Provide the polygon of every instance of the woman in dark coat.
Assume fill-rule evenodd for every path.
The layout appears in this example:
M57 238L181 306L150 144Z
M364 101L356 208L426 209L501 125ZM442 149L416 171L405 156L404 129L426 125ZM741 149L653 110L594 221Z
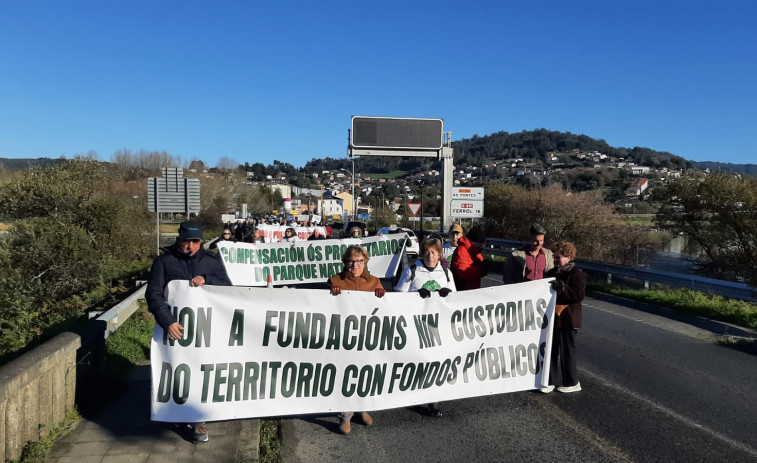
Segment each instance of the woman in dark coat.
M558 366L561 371L561 386L557 387L558 392L568 393L581 391L581 387L577 374L575 341L577 330L581 328L582 316L582 301L585 295L586 275L575 266L576 249L574 245L568 242L557 242L551 248L554 258L555 267L544 276L556 278L551 284L557 295L549 377L549 386L541 388L542 393L550 393L558 382L557 378Z

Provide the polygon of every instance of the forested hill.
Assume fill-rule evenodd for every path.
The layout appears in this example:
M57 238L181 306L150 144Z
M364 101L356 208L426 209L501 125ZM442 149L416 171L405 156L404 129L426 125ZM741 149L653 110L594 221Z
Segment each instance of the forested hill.
M693 166L697 169L703 170L707 169L714 170L719 170L733 172L746 175L757 176L757 165L753 164L736 164L707 161L702 162L692 162Z
M578 135L568 132L561 132L539 129L516 133L500 132L481 137L475 135L471 138L453 142L456 163L466 163L472 165L477 165L484 161L519 158L533 162L546 159L548 153L562 153L574 151L589 152L597 151L608 156L621 157L640 165L654 167L687 168L687 160L679 156L642 147L626 148L611 147L604 139L595 139L585 135Z
M517 133L500 132L484 136L478 136L453 142L455 166L479 166L485 162L520 158L527 162L535 162L546 161L548 153L566 153L577 149L581 152L591 152L596 151L609 156L622 157L631 162L644 166L683 169L692 166L684 158L668 153L640 147L630 148L618 148L610 146L605 140L593 138L583 135L539 129L532 131L524 131ZM360 158L361 171L382 173L400 170L410 173L437 168L439 164L433 159L423 158L373 157ZM315 172L332 169L349 168L351 163L342 159L327 158L314 159L306 164L304 172Z

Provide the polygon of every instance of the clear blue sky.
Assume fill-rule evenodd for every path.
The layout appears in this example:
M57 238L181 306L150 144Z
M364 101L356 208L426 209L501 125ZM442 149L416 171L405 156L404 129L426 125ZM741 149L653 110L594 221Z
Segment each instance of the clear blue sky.
M314 157L345 157L351 115L443 118L454 140L501 131L516 132L540 128L586 134L619 147L643 146L692 159L757 164L757 3L753 0L523 1L271 1L108 1L0 0L0 157L54 157L95 152L105 161L118 149L167 151L186 160L201 159L211 166L221 157L268 164L276 159L300 166Z

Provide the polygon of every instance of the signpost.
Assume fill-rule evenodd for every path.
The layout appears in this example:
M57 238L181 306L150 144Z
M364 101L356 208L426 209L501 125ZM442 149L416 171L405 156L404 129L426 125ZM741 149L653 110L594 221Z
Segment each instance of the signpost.
M484 214L484 187L478 187L472 188L470 187L456 187L451 189L450 200L450 209L452 218L482 218Z
M440 231L446 231L451 224L451 217L449 211L449 191L452 186L453 162L453 150L451 146L451 132L447 132L446 144L443 120L430 118L405 118L352 116L349 134L348 154L350 158L359 156L434 157L442 162L442 197L445 198L441 205L442 219L440 223Z
M421 203L408 203L407 206L411 213L414 217L418 215L419 212L421 207Z
M163 177L148 178L147 190L148 212L156 212L157 230L157 248L159 254L160 244L160 213L184 213L188 218L191 213L199 214L200 210L200 181L196 178L184 178L182 168L163 168Z
M413 156L436 156L443 145L443 119L435 119L375 117L353 116L350 134L350 141L351 155L377 155L381 156L390 155Z

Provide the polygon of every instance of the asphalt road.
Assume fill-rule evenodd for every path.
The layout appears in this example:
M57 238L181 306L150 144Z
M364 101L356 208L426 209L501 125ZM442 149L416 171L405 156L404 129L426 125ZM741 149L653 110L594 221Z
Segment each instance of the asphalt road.
M637 461L644 462L757 461L757 403L754 392L757 386L757 356L716 345L713 334L688 324L588 297L584 305L584 327L577 336L580 380L584 391L573 394L522 392L447 402L443 404L444 416L439 418L428 417L418 408L373 411L374 425L366 428L355 417L352 432L348 437L338 434L338 418L334 415L291 417L283 420L283 462L363 461L368 462L451 462L564 461L568 462ZM495 284L495 276L486 283Z

